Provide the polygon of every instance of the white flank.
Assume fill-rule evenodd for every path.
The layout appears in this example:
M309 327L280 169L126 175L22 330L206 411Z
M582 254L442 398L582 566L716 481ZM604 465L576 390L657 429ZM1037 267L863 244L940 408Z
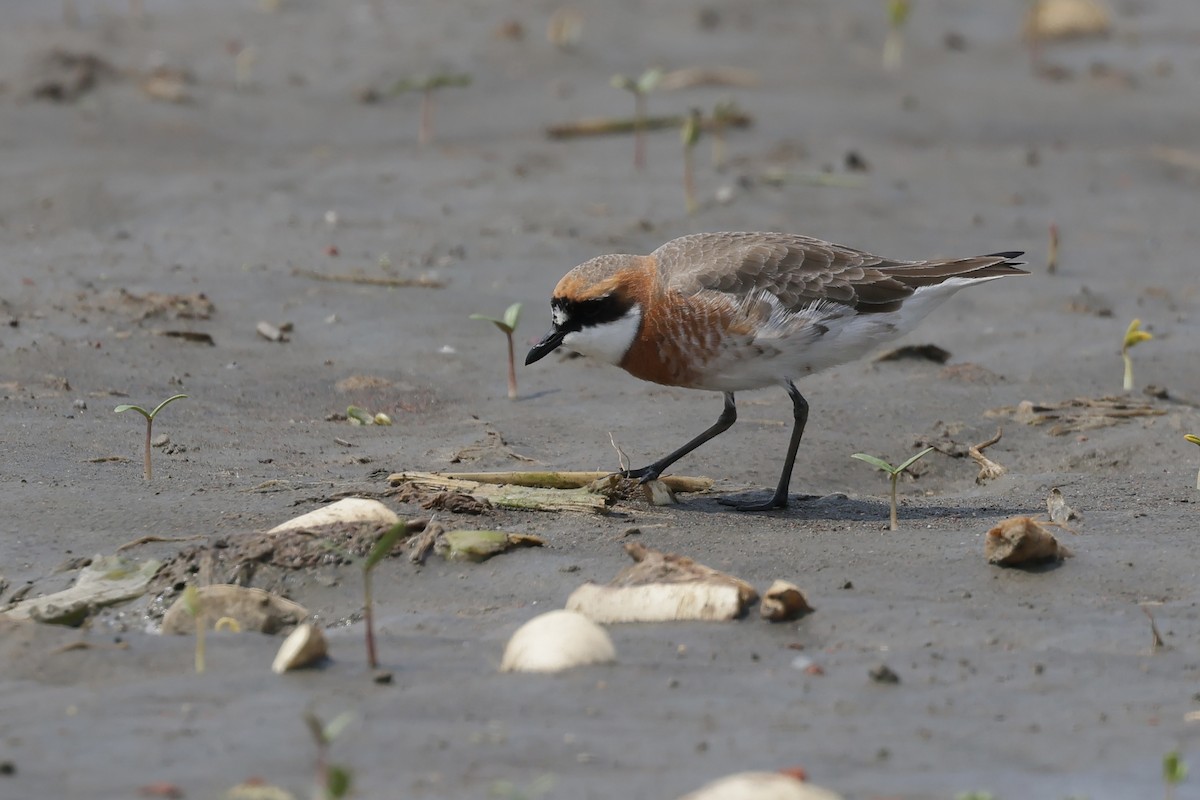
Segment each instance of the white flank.
M642 314L640 306L635 304L620 318L612 322L584 327L581 331L568 333L563 340L563 344L568 348L586 356L592 357L618 366L632 344L639 330Z
M766 387L789 379L793 380L859 358L882 343L896 339L912 330L935 307L964 287L1002 277L951 278L939 285L919 288L894 312L859 314L833 302L818 302L793 313L780 309L775 302L770 317L760 329L753 342L732 344L705 366L698 388L725 391L737 391Z

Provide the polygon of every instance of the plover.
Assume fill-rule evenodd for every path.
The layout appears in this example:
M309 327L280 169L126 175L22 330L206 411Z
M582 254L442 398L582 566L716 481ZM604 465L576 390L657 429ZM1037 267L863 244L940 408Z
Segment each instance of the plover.
M716 423L676 450L649 465L622 473L645 482L656 478L670 465L729 428L736 420L735 392L781 384L793 400L794 423L781 476L771 499L737 506L745 511L785 508L794 461L810 410L794 380L862 356L876 344L903 335L939 303L965 286L1027 272L1017 268L1020 252L1003 252L957 260L897 261L806 236L781 233L727 232L692 234L670 241L648 255L603 255L575 267L558 282L551 299L553 327L527 354L528 366L561 346L618 366L638 378L660 384L723 392L725 406Z

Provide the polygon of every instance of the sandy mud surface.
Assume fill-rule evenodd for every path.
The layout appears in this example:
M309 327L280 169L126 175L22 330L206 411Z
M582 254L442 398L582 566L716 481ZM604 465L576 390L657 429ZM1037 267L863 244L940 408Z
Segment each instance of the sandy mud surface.
M716 498L775 485L792 411L781 390L740 394L738 425L676 466L677 473L715 477L716 491L663 508L621 501L606 515L499 511L438 517L445 525L536 534L547 544L473 564L387 559L375 574L380 655L394 682L374 684L362 648L360 572L348 562L261 573L330 628L331 665L281 678L268 671L279 637L211 633L205 674L194 674L191 638L156 635L154 594L94 616L83 630L0 621L0 798L128 798L160 780L202 799L255 775L310 797L315 753L301 715L356 715L331 754L352 769L359 798L673 798L727 772L802 766L814 782L853 798L943 798L980 790L1004 799L1161 797L1161 758L1174 749L1197 762L1200 668L1197 448L1182 437L1200 431L1200 233L1196 214L1200 175L1200 7L1185 0L1116 1L1110 37L1045 46L1036 70L1020 35L1022 3L917 2L900 70L885 74L879 58L888 22L879 2L583 2L580 41L567 52L545 40L551 2L316 2L148 3L144 22L116 0L78 0L78 23L65 25L56 2L7 0L0 12L0 410L6 452L0 478L0 605L70 586L83 560L144 536L199 538L137 545L123 554L138 561L252 535L346 493L380 497L404 518L429 512L385 493L396 470L616 469L610 433L639 467L716 420L720 396L642 384L612 367L554 357L519 371L520 399L506 398L503 337L468 315L525 303L517 340L521 353L549 326L549 291L567 268L603 252L640 252L701 229L802 232L904 259L1025 250L1032 274L964 291L898 344L939 344L950 361L855 362L802 380L812 411L792 490L816 498L772 514L739 515ZM625 563L628 540L697 558L763 588L779 577L802 586L817 611L800 621L614 625L618 662L549 678L498 673L504 641L525 619L561 605L583 580L608 581ZM731 96L754 124L729 133L726 169L709 165L709 138L697 148L698 212L685 214L677 131L651 133L646 170L634 171L630 136L548 140L544 126L590 116L628 116L634 103L608 79L652 66L733 66L755 71L756 86L652 92L650 112L675 115ZM1076 555L1061 566L1020 572L985 563L984 533L1005 516L1040 513L1053 486L1083 515L1061 537ZM1136 416L1028 411L1019 418L994 409L1121 394L1120 338L1135 316L1156 337L1134 349ZM437 95L434 142L418 146L418 96L386 94L398 79L435 70L470 73L473 83ZM897 462L929 442L939 447L900 483L900 531L887 532L886 478L849 455L863 450ZM140 418L111 412L118 403L150 404L186 392L158 418L153 482L142 480ZM965 450L1003 426L1003 439L986 452L1009 472L982 485ZM392 417L392 427L353 427L341 416L352 403ZM317 279L360 274L427 285L392 287ZM1050 224L1062 231L1058 271L1045 269ZM259 321L293 324L286 343L257 335ZM885 663L900 682L877 682L868 673ZM1143 606L1152 613L1165 644L1156 650Z

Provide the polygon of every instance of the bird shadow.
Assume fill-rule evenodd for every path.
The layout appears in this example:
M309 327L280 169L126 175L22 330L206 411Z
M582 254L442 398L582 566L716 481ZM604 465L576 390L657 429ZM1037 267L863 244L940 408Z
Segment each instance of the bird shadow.
M890 508L887 502L874 499L853 498L841 493L835 493L823 496L809 495L790 495L788 508L769 511L743 512L736 509L738 503L752 503L765 500L769 492L749 491L720 497L712 496L696 497L685 501L684 507L697 512L742 515L748 517L759 515L783 519L816 519L867 522L888 521ZM914 503L900 507L900 520L932 520L971 517L990 518L994 516L1008 517L1024 514L1037 514L1036 510L1021 506L987 504L976 508Z

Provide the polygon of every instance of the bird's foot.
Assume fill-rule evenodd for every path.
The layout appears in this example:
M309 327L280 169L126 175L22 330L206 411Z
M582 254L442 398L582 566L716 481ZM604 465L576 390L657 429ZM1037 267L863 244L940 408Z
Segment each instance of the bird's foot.
M656 479L660 476L662 470L653 465L633 470L625 470L618 472L621 477L638 481L639 485L647 483Z
M748 502L744 499L738 497L718 498L718 503L722 505L732 507L736 510L744 512L758 512L784 509L789 506L789 498L786 493L782 494L775 493L765 501L755 502ZM797 500L804 501L818 499L816 495L798 495Z

